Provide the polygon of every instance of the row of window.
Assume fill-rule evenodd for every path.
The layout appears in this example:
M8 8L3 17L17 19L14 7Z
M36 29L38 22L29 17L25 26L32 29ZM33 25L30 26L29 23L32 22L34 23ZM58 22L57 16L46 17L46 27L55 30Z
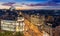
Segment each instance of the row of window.
M20 22L20 25L19 23L15 23L14 20L12 23L8 21L9 22L5 21L1 21L4 23L1 23L1 29L4 30L13 31L14 29L14 31L18 29L20 30L18 31L22 30L23 32L24 28L24 22Z

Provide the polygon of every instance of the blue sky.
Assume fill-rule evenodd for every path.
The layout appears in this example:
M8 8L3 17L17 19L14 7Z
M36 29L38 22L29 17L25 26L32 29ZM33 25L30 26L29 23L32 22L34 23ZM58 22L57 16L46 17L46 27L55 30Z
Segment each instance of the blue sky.
M37 2L41 1L39 2L44 1L48 1L46 0L0 0L0 1L5 2L13 1L17 2L26 1L27 2L29 1L32 2L30 1Z
M1 0L0 1L1 2L17 2L22 3L20 2L28 3L32 3L30 2L37 3L44 3L52 0ZM53 0L53 1L57 2L60 1L60 0Z
M0 0L0 2L35 2L39 3L40 2L45 2L49 0Z

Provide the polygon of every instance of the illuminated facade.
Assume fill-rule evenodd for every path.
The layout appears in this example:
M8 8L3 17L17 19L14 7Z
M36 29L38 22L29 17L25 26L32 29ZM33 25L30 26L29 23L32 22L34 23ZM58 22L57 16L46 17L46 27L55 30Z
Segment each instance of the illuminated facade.
M13 20L1 20L1 30L6 30L6 31L17 31L18 32L18 31L24 31L24 18L22 17L19 18L18 21L13 21ZM17 22L20 21L20 22ZM19 19L21 19L19 20Z

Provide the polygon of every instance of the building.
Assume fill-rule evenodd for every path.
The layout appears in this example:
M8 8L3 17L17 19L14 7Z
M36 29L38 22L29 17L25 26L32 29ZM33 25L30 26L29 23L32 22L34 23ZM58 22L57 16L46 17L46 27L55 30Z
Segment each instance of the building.
M58 36L60 36L60 25L56 27L55 30L55 34L53 35Z
M60 22L60 19L59 21L60 17L60 16L46 16L45 24L44 27L44 31L48 33L49 35L50 36L60 36L59 34L60 32L60 28L59 30L60 26L59 28L60 24L59 26Z
M16 21L6 20L1 20L1 30L12 31L16 31L16 25L17 25Z
M6 30L6 31L24 31L24 18L20 16L19 19L18 19L19 21L16 20L1 20L1 30ZM20 19L20 20L19 19ZM20 21L20 22L19 21Z

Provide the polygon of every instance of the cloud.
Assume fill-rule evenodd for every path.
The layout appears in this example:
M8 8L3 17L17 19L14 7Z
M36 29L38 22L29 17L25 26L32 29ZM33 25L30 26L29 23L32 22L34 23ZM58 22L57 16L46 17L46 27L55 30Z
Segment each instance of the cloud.
M49 1L47 0L0 0L0 1L5 2L10 2L8 1L13 2L23 2L23 1L27 2L31 1L29 2L38 2L45 1Z
M14 2L16 0L0 0L0 2Z

